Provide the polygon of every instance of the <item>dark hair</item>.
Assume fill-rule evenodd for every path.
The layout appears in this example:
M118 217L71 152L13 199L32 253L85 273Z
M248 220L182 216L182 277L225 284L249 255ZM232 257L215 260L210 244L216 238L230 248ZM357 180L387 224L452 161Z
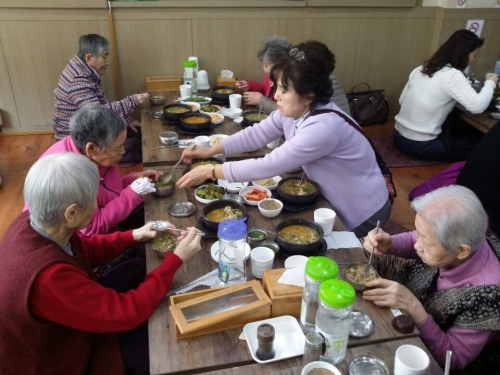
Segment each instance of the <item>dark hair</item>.
M305 96L312 91L314 95L311 105L311 109L318 103L325 104L329 102L333 92L332 84L330 76L335 67L335 59L334 54L330 51L326 45L320 42L310 40L294 46L300 51L304 52L304 58L298 61L295 56L289 56L282 62L273 66L270 73L270 78L273 82L275 88L277 85L277 76L281 73L281 83L284 89L287 89L290 83L301 98Z
M95 57L99 56L105 49L110 49L111 45L109 41L104 37L97 34L88 34L86 35L82 35L79 39L79 49L77 54L80 58L84 60L86 55L89 53Z
M434 73L438 71L447 65L451 65L454 68L461 71L465 70L469 62L469 54L482 46L484 42L484 39L479 38L475 33L465 29L454 32L446 42L436 51L432 57L423 63L422 73L432 77Z

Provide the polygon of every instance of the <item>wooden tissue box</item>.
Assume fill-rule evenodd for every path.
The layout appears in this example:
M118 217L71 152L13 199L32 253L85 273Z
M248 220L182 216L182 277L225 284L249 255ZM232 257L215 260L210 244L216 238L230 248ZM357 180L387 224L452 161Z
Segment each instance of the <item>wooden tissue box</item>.
M169 75L165 76L152 76L146 78L146 92L159 91L178 91L181 84L183 84L183 80L182 76L178 75Z
M271 312L271 317L277 317L287 315L291 315L298 319L300 318L301 304L302 300L303 288L298 286L281 284L277 281L282 275L286 269L274 269L263 271L263 286L265 291L272 301Z
M217 86L226 86L235 87L236 80L237 80L234 76L231 78L222 78L221 75L218 75L217 80Z

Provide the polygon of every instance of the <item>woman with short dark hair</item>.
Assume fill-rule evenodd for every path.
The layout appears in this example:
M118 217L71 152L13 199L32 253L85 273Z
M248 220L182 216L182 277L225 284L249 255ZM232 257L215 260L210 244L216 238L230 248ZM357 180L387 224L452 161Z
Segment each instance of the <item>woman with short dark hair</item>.
M400 111L395 118L396 122L393 137L394 142L399 149L409 155L418 159L426 160L459 161L466 160L474 145L469 139L475 135L469 133L470 127L465 127L464 134L457 133L458 123L454 116L447 117L451 113L457 102L463 105L468 112L475 113L483 112L488 106L491 100L494 88L498 83L498 77L495 73L487 79L481 91L477 93L471 86L463 71L474 59L483 42L477 35L467 30L458 30L443 44L433 56L422 65L413 70L399 100L401 107Z
M179 187L195 186L208 178L224 178L231 182L256 180L271 177L301 166L309 178L317 182L323 195L328 201L348 230L352 230L357 236L362 236L375 227L378 220L383 224L388 220L391 207L385 182L376 161L374 152L367 139L361 134L358 125L329 100L333 93L330 75L334 67L334 56L325 45L326 53L318 53L317 42L310 41L290 50L286 59L272 68L270 76L276 87L277 110L266 119L227 138L209 148L199 148L183 151L183 161L188 162L195 158L208 158L216 154L230 155L257 149L277 138L284 136L286 142L263 158L229 162L215 166L200 166L183 176L178 182ZM346 120L353 122L352 127Z

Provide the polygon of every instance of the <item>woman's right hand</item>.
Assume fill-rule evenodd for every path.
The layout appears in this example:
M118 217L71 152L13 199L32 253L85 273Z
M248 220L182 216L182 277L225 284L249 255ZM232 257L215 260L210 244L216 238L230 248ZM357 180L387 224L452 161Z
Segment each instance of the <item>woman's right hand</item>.
M207 159L214 155L213 154L211 150L211 147L202 147L196 146L198 147L189 147L183 151L181 158L183 163L187 164L191 164L193 159Z
M244 80L240 80L235 82L235 86L237 90L240 94L248 90L248 82Z
M488 77L488 80L492 80L495 84L496 85L497 85L499 81L499 76L497 74L493 74Z
M201 250L201 244L200 246L201 237L198 233L197 229L193 227L189 227L187 233L178 244L174 252L180 259L184 262Z
M370 253L374 247L374 255L380 256L385 254L392 246L392 239L390 235L379 228L379 233L375 234L376 230L374 229L367 234L364 239L363 247Z

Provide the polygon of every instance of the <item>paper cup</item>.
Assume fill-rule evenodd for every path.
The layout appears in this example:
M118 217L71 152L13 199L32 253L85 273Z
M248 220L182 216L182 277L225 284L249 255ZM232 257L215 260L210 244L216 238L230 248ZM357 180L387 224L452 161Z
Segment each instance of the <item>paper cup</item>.
M191 95L192 91L192 86L190 85L184 84L179 86L180 94L181 98L189 97Z
M401 345L396 351L395 358L394 371L394 375L424 375L429 365L430 361L428 356L426 352L422 349L416 346L412 345Z
M229 97L230 108L241 108L242 96L243 95L237 94L230 94Z
M194 140L196 145L202 147L210 147L210 137L206 136L198 136L194 138Z
M315 222L320 225L323 229L324 233L325 236L329 235L332 231L336 215L335 211L325 208L321 208L314 211L314 222Z
M274 149L278 147L279 147L280 142L280 138L277 139L267 144L266 147L270 149Z
M272 269L275 255L274 251L268 248L264 247L257 247L252 250L250 254L251 262L251 268L253 276L257 278L262 279L263 271L267 270Z

